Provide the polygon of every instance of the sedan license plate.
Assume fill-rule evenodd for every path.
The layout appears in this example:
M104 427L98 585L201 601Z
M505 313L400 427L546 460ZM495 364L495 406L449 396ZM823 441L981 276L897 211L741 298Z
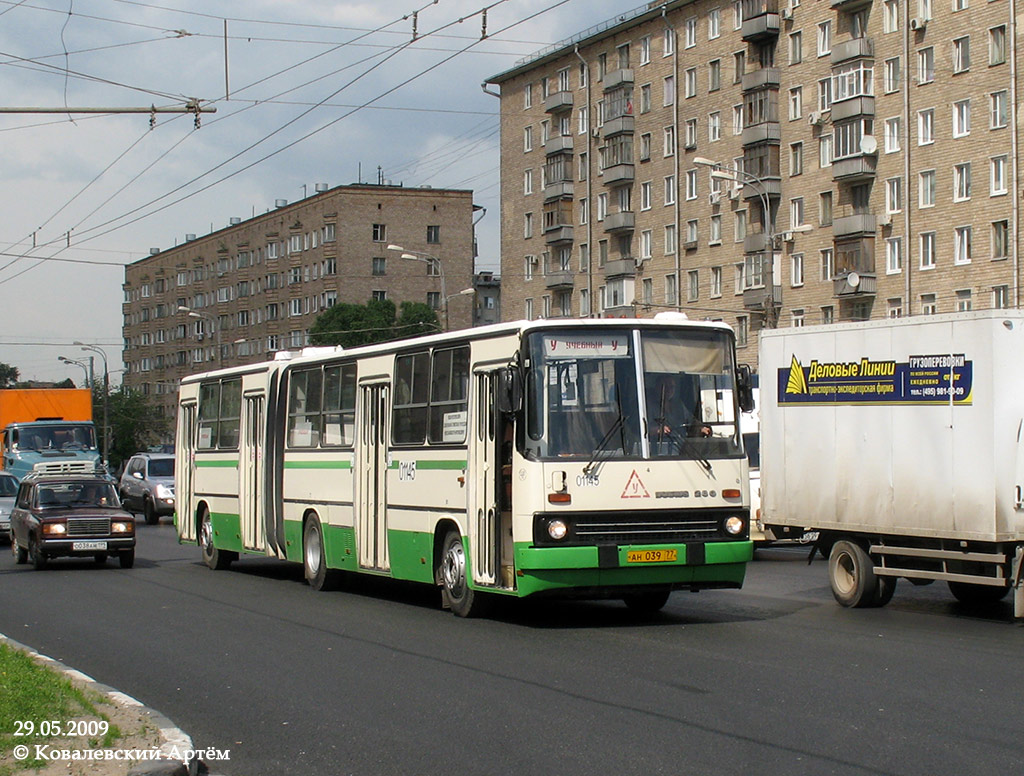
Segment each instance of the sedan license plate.
M678 553L676 549L664 549L660 550L653 550L631 551L627 551L627 563L658 563L673 562L677 561Z
M107 551L107 541L76 541L72 543L72 551Z

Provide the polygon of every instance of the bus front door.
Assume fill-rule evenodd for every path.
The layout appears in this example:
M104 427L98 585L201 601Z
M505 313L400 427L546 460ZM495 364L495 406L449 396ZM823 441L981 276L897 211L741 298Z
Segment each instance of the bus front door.
M495 409L495 392L497 372L476 373L477 408L472 438L472 461L473 483L469 517L469 538L474 582L484 585L495 585L499 584L498 568L501 561L501 514L499 502L499 490L503 473L500 446L504 430L499 421L502 415Z
M388 462L387 450L390 424L389 387L386 383L362 384L360 391L361 410L360 417L358 466L359 464L356 527L360 568L386 570L390 569L387 535L387 493L386 489Z
M243 446L240 457L242 483L240 493L241 527L243 547L252 550L260 550L264 548L264 522L261 518L264 451L263 450L263 432L264 397L260 395L245 396L245 424L243 432Z
M196 541L196 528L194 516L194 500L193 496L195 463L194 456L196 410L195 403L180 405L176 443L176 468L175 519L180 540Z

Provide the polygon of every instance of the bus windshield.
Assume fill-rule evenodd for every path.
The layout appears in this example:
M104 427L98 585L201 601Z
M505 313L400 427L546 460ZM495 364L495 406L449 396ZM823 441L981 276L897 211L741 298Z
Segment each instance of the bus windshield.
M527 379L527 430L524 453L540 458L599 457L603 460L670 457L700 460L741 456L733 382L735 373L728 333L709 329L641 329L610 329L583 333L571 330L535 333L528 336L529 367Z

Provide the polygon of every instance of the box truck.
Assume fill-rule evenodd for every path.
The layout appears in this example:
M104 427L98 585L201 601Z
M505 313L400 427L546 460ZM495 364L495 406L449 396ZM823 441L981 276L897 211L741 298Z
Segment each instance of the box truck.
M762 520L777 537L819 531L817 546L827 555L830 586L838 603L850 607L883 606L891 599L899 577L920 585L942 580L959 600L969 603L994 602L1013 592L1014 617L1023 618L1022 553L1024 546L1024 311L994 310L871 322L764 331L760 335Z
M92 420L92 392L87 389L2 389L0 394L0 451L4 468L19 479L32 471L55 473L70 472L94 472L100 465L101 457L97 447L95 430Z

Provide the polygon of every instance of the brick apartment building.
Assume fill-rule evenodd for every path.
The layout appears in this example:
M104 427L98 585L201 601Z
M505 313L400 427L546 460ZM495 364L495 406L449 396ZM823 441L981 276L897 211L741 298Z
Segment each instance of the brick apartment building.
M188 235L185 243L149 256L125 267L123 314L125 385L154 397L162 412L172 417L179 379L191 373L269 359L276 351L302 347L318 314L337 303L365 304L370 298L425 302L436 308L443 326L446 306L449 329L471 326L474 300L458 293L473 286L474 253L472 191L360 184L328 188L319 184L315 194L291 205L279 201L273 210L200 237ZM388 245L398 245L422 259L405 259ZM440 269L428 257L440 259Z
M1011 0L679 0L642 6L537 53L491 79L501 89L502 255L503 318L649 314L679 308L694 318L724 319L737 329L742 360L756 365L756 331L767 325L787 326L1020 305L1017 78Z

